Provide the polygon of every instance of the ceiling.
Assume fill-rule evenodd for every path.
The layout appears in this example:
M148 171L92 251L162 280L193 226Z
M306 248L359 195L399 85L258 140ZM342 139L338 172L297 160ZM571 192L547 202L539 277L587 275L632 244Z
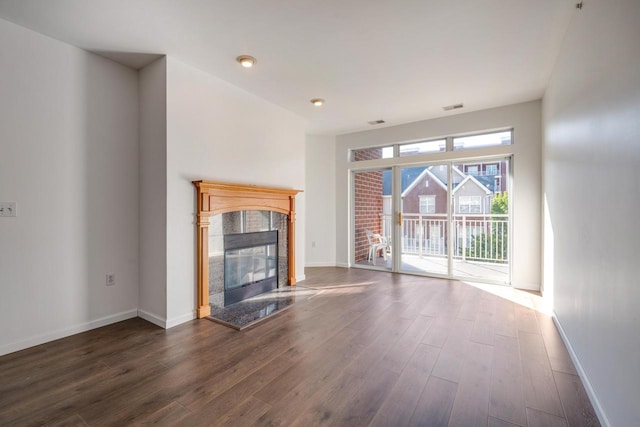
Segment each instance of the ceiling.
M383 119L381 127L538 99L542 97L565 32L576 9L573 0L270 0L0 0L0 17L81 48L101 54L137 69L163 53L207 72L307 119L309 134L338 134L374 128L367 121ZM234 59L241 54L253 55L259 62L251 69L243 69ZM464 102L464 109L446 112L441 107ZM315 107L308 100L317 97L327 99L323 107Z

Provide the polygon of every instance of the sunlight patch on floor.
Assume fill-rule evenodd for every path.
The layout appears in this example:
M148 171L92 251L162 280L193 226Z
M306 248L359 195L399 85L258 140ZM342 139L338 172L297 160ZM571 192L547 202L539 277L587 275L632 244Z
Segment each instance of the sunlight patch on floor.
M523 306L548 315L552 315L552 305L538 293L534 291L529 291L516 289L506 286L480 283L468 281L463 282L464 283Z

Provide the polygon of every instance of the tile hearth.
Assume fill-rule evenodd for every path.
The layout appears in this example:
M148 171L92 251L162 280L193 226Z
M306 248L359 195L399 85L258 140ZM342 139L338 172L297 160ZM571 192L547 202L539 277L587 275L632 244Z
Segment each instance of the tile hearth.
M295 303L304 301L311 298L321 291L300 286L291 287L285 286L266 293L261 294L225 307L217 307L211 304L211 314L207 318L213 321L238 330L241 330L255 324L290 307Z

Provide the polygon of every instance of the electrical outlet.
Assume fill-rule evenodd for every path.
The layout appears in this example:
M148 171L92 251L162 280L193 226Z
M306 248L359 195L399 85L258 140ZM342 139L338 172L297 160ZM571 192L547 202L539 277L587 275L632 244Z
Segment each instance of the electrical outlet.
M0 202L0 217L16 217L17 215L17 202Z
M108 273L106 276L106 286L114 286L116 283L115 278L115 274L113 273Z

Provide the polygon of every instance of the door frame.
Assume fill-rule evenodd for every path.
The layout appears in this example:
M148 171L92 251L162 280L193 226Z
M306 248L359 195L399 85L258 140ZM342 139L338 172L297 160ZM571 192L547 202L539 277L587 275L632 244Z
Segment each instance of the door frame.
M414 163L397 161L403 159L395 157L396 161L385 166L362 168L353 168L349 170L350 178L348 193L349 193L349 220L348 224L349 240L349 266L358 268L455 280L471 280L467 277L454 275L453 261L454 235L453 224L454 212L452 188L453 164L477 160L484 162L494 160L508 159L507 177L508 181L507 187L509 208L508 213L508 276L506 282L489 279L473 279L473 281L485 283L511 286L513 262L513 182L514 154L497 154L486 156L469 156ZM402 234L402 225L399 219L399 215L402 211L401 180L400 172L402 168L411 167L431 166L435 165L448 165L447 197L447 274L402 270L401 256L395 254L401 254L402 246L401 238ZM355 173L391 170L392 204L391 220L392 224L392 259L391 268L369 265L355 264Z

